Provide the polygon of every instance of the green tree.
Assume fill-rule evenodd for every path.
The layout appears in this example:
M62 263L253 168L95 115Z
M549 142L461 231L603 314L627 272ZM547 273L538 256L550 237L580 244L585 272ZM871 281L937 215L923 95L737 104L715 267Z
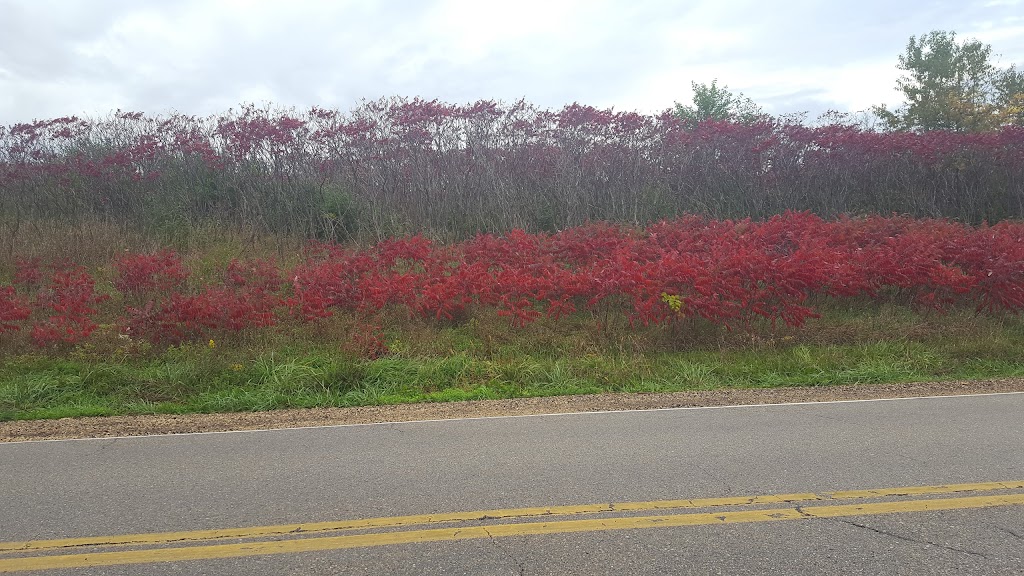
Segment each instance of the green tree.
M675 102L675 114L689 125L694 126L701 122L709 120L722 121L726 120L747 123L756 121L766 116L759 106L741 93L735 95L725 85L718 87L716 78L710 84L691 82L694 93L692 107Z
M905 95L906 104L892 111L883 105L872 108L885 128L900 130L947 130L963 132L989 130L1014 120L1013 107L1021 88L1021 74L1012 66L1006 70L995 67L991 61L992 47L977 40L958 42L955 32L933 31L919 37L911 36L904 54L899 56L898 68L906 72L897 82L897 89Z
M996 98L1000 111L1000 120L1005 124L1013 124L1019 126L1024 126L1024 71L1018 71L1014 65L1002 73L995 82Z

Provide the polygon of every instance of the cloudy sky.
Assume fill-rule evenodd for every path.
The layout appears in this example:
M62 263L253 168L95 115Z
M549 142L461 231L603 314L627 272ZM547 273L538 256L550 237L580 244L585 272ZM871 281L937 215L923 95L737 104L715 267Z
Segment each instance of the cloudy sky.
M716 79L776 114L809 111L812 117L827 109L858 111L877 103L898 103L896 62L909 37L940 28L991 44L1000 64L1024 64L1024 4L1019 0L861 0L857 2L732 0L671 1L667 0L401 0L380 2L348 0L0 0L0 125L73 114L98 115L118 109L156 113L170 111L206 115L248 102L304 107L316 105L349 109L361 100L398 95L463 103L481 99L512 100L523 98L547 108L575 102L618 109L657 112L691 97L690 82Z

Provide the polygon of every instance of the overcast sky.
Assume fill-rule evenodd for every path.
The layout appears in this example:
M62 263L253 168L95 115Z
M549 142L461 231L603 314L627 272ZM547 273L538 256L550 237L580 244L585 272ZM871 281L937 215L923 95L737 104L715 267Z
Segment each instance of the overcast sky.
M340 0L0 0L0 124L71 115L101 115L116 109L154 113L172 111L206 116L246 102L350 109L361 100L398 95L464 103L481 99L512 100L521 98L552 109L571 102L655 113L691 97L690 81L724 83L776 114L809 111L813 117L828 108L853 112L878 103L898 104L896 61L910 37L940 28L991 44L1000 64L1024 64L1024 4L1019 0L939 1L861 0L856 2L732 0L685 1L655 0L519 0L515 1L457 0L350 1Z

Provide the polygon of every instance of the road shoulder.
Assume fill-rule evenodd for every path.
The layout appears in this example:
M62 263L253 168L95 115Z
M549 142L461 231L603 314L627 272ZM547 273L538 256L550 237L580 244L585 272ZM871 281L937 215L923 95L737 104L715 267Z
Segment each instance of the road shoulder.
M726 389L644 394L608 394L359 407L295 409L240 413L173 415L145 415L0 422L0 442L192 433L415 421L463 418L672 408L860 400L911 397L1024 392L1024 379L1013 379L892 384L877 384L759 389Z

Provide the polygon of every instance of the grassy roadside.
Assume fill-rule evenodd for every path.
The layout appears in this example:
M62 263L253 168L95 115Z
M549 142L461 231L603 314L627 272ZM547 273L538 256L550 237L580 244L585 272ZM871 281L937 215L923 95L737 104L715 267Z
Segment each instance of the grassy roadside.
M1024 322L1015 317L976 316L969 310L953 310L944 314L917 312L893 303L854 302L841 304L822 303L823 316L799 330L758 326L732 332L694 322L663 328L631 329L625 325L597 328L589 315L557 326L543 322L513 331L502 318L481 316L459 325L387 322L383 328L390 354L376 359L359 358L331 335L345 330L346 318L337 318L316 334L281 333L153 351L112 340L111 346L83 346L59 355L24 353L0 357L0 420L55 418L94 415L252 411L291 407L370 405L615 392L662 392L722 388L757 388L991 378L1024 375Z

